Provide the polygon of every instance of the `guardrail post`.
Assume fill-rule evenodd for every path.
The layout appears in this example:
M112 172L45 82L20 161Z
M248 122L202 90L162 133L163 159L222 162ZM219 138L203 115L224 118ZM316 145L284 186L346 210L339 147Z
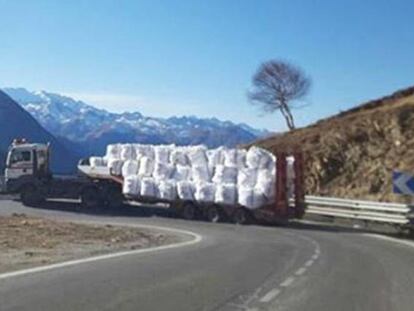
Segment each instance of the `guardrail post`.
M276 153L277 160L276 165L276 204L275 202L276 215L280 217L288 217L288 209L287 186L287 168L286 153Z

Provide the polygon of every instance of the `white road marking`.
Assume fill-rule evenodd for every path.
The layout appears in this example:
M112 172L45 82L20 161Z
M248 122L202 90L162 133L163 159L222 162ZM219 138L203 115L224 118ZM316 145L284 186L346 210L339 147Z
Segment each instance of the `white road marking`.
M144 225L118 224L115 225L134 227L139 228L147 228L154 229L188 235L195 237L192 240L178 243L154 247L150 248L140 249L129 251L125 251L102 255L90 257L82 259L74 260L43 266L21 270L0 274L0 280L9 278L47 271L60 268L72 266L80 264L93 262L130 255L134 255L147 253L170 249L178 248L192 245L198 243L202 241L202 236L196 233L189 231L177 229L160 227L158 226Z
M308 260L305 264L306 267L309 267L313 265L314 261L315 260Z
M318 254L314 254L311 258L314 260L316 260L320 257L319 256Z
M284 282L279 285L282 287L288 287L294 282L295 278L293 277L288 277Z
M276 288L270 291L264 296L260 299L260 302L265 303L267 303L271 301L277 296L280 294L280 290Z
M299 276L304 274L306 272L307 268L303 267L299 269L295 272L295 275Z
M414 242L390 237L378 234L375 234L365 233L362 235L372 237L396 243L407 246L412 247L414 247Z

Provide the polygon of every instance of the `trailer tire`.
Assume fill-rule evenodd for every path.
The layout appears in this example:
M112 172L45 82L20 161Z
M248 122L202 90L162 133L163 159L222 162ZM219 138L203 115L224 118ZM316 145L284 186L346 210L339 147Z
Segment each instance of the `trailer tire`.
M234 224L245 225L250 223L251 221L251 217L249 213L246 209L242 208L238 208L232 213L231 217L232 221Z
M197 219L197 213L198 215L197 207L192 203L187 203L182 206L181 214L182 218L186 219L187 220L192 220Z
M44 197L40 194L40 190L34 185L29 184L23 187L20 192L20 198L24 206L35 206L41 203L44 199Z
M120 189L114 188L116 187L112 187L108 189L108 190L106 202L108 207L112 209L116 209L121 208L124 204L124 197Z
M89 187L82 190L80 197L81 201L81 206L85 208L93 208L97 207L100 203L100 198L99 193L97 188L93 187Z
M221 222L223 219L223 212L219 206L213 205L211 205L207 207L205 213L205 217L209 222L216 223Z

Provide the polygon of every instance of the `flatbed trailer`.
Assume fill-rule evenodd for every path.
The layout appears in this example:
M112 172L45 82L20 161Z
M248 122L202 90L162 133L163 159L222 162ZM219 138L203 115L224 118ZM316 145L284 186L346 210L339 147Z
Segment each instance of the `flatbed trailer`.
M238 204L232 205L228 205L192 200L183 200L177 199L172 201L164 200L154 197L130 196L122 196L122 190L124 181L123 176L113 175L108 167L93 167L89 165L88 161L80 162L78 168L79 172L94 181L96 198L93 194L84 197L84 200L89 198L92 201L88 204L86 201L84 205L94 205L97 201L101 200L98 193L111 193L111 198L107 199L109 205L118 206L123 199L134 202L151 204L160 203L166 204L184 218L189 219L203 218L215 222L226 219L236 223L247 223L253 220L269 223L281 223L293 218L300 218L304 215L305 205L304 198L303 157L300 152L290 154L286 153L277 153L276 181L275 185L276 189L275 201L270 204L264 205L256 209L248 209ZM295 158L293 167L294 171L293 185L291 185L293 192L289 191L288 170L287 157L292 156ZM293 200L293 205L289 202Z
M227 219L237 223L245 223L256 220L268 223L277 223L284 222L292 218L300 218L304 215L303 160L302 154L298 152L291 154L281 152L276 154L277 159L276 166L275 201L271 203L252 210L238 204L228 205L195 201L196 200L187 201L178 199L171 201L158 199L154 197L130 196L124 196L122 192L124 180L121 176L113 174L108 166L91 166L88 159L80 160L78 166L78 174L74 176L53 176L49 169L49 145L43 144L30 144L25 141L13 141L8 153L5 175L5 184L7 192L20 194L22 202L27 205L36 205L49 198L80 199L82 206L88 208L102 206L109 206L113 208L120 208L127 201L152 204L157 203L163 203L186 219L204 218L214 222ZM288 167L287 160L288 156L294 156L294 180L288 179ZM287 188L293 188L293 192ZM294 204L289 203L293 200Z

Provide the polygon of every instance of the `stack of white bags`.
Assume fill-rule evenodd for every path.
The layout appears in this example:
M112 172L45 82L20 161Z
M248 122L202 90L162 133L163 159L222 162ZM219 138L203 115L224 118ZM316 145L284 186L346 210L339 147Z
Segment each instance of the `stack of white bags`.
M274 201L275 193L276 159L269 151L256 147L252 147L248 150L224 148L208 149L204 146L196 146L180 147L172 145L113 144L107 146L107 152L104 158L94 157L89 158L91 166L108 166L114 175L122 175L124 179L123 193L127 196L134 197L140 196L149 197L154 197L165 200L173 200L178 199L232 205L239 204L250 209L254 209Z

